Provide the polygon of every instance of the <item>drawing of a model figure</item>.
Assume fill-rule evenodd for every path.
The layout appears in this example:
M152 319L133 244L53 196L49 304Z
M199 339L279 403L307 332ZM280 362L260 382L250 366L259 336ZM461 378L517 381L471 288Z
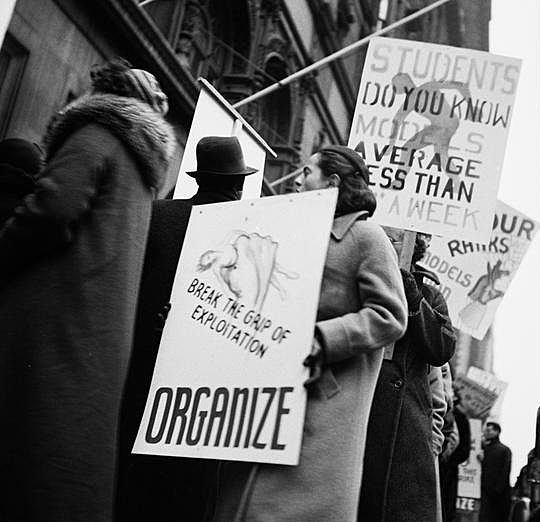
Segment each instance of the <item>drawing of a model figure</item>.
M429 120L429 124L415 134L402 145L407 151L404 156L407 174L410 170L412 164L410 156L413 150L420 150L433 145L434 152L439 154L442 169L445 170L448 160L448 153L451 140L459 127L460 121L456 115L452 116L452 108L445 98L441 90L456 90L465 97L470 97L470 91L467 84L454 81L432 81L416 86L408 73L398 73L391 79L397 95L407 94L403 103L394 116L392 122L392 134L386 154L390 154L400 132L401 127L410 113L415 113ZM417 96L424 96L430 100L430 109L419 113L415 109ZM455 178L455 174L446 173L451 178ZM452 163L449 170L454 170Z
M288 280L297 279L298 274L284 270L277 262L276 258L279 244L269 236L261 236L260 234L241 231L236 231L229 240L225 242L223 248L207 251L200 256L198 267L199 272L212 269L217 280L237 299L241 299L244 304L257 311L262 308L270 287L276 290L282 300L286 299L287 293L283 283L284 279Z
M464 325L472 329L478 329L484 318L487 310L487 305L492 301L500 298L504 295L504 291L496 288L496 282L500 279L509 275L509 270L501 270L502 260L498 260L493 267L487 262L487 272L479 277L473 288L469 291L468 296L471 301L459 312L459 316Z

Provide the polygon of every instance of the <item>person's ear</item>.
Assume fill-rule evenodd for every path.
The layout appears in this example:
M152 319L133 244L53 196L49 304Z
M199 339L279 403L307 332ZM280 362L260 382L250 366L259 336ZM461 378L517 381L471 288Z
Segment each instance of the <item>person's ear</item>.
M329 176L328 181L328 186L331 187L336 187L336 188L340 186L341 180L340 176L336 173L333 173Z

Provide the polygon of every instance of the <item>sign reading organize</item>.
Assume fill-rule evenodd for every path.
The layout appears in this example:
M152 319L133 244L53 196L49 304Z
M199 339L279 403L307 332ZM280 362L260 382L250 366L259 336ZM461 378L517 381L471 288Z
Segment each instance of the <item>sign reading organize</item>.
M485 241L489 239L505 148L520 69L520 61L479 51L420 42L379 37L370 40L348 144L364 158L370 171L372 190L376 193L378 205L373 218L383 225L475 241Z
M309 373L302 363L311 350L322 275L337 196L337 189L193 207L172 290L171 309L164 329L149 395L133 452L147 454L248 461L295 465L299 459L306 401L305 381Z

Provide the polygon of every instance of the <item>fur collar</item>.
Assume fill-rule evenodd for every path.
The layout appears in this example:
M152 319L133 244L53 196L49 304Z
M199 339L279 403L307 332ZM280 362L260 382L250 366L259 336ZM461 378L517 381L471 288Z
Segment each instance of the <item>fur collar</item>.
M168 165L174 151L176 140L172 127L156 112L148 105L133 98L104 94L88 94L76 100L54 116L49 125L44 140L48 161L72 134L87 124L96 123L106 128L120 140L134 156L140 168L147 185L158 190L162 187L166 179Z

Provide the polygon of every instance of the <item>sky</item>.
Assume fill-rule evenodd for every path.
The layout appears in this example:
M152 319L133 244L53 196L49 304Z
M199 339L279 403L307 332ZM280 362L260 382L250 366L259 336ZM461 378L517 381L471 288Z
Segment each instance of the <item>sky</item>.
M498 310L494 328L495 338L494 369L497 376L509 384L502 407L500 420L502 427L501 440L513 450L512 484L520 469L526 462L526 454L534 445L536 412L540 404L540 232L532 244L508 290ZM534 219L540 221L540 25L540 0L492 0L492 9L490 29L490 51L496 54L521 58L522 66L500 185L499 198Z

